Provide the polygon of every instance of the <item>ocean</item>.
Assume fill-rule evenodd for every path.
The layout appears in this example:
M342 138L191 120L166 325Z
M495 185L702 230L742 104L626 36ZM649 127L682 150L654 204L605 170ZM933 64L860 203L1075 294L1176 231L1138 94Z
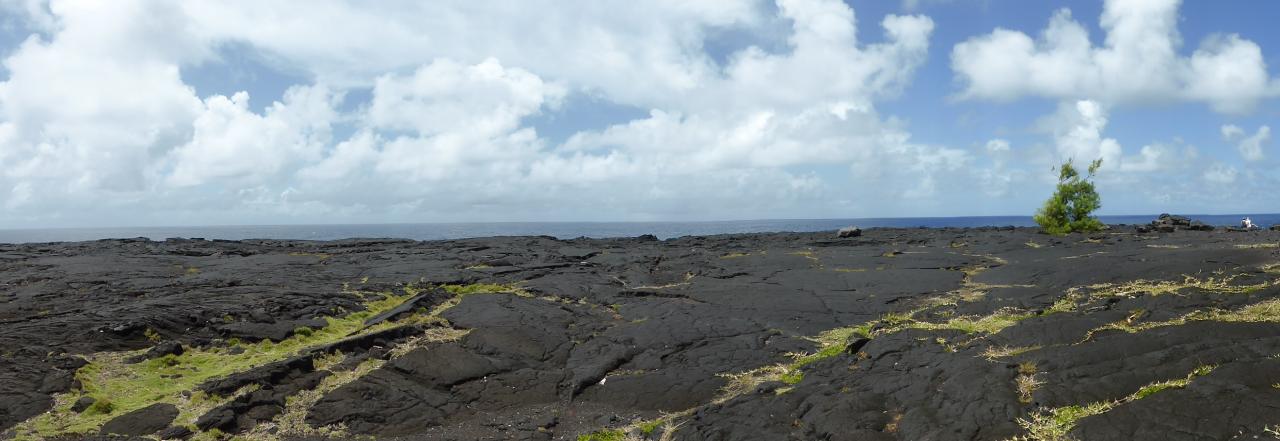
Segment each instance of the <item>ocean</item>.
M332 240L350 238L402 238L418 240L439 240L496 236L546 235L564 239L580 237L629 237L651 234L663 239L682 236L742 233L829 231L852 225L863 228L880 227L896 227L903 228L928 227L1035 226L1030 216L979 216L971 217L868 218L856 219L766 220L683 222L504 222L320 225L196 226L27 229L0 229L0 243L22 243L96 240L100 239L145 237L155 240L178 237L233 240L262 239ZM1107 224L1143 224L1155 219L1156 215L1124 215L1098 217ZM1213 225L1237 225L1245 215L1189 215L1194 219ZM1280 214L1251 214L1255 223L1264 227L1280 223Z

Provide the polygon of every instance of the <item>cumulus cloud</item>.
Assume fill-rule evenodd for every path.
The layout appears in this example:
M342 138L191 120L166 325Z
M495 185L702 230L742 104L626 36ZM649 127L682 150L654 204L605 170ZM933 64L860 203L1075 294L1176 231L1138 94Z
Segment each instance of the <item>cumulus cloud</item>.
M205 100L203 111L191 122L194 132L191 140L175 149L170 155L172 166L165 183L175 186L190 186L212 181L230 181L242 185L247 182L258 183L273 178L292 164L308 163L319 158L325 145L329 140L330 127L338 117L334 108L340 98L323 87L296 86L286 91L283 102L275 102L261 115L248 111L249 94L240 91L231 97L216 95Z
M257 219L394 220L471 220L773 217L800 208L805 216L875 214L886 207L904 215L953 188L945 183L967 178L968 151L914 142L902 123L877 113L876 102L899 94L925 61L934 24L928 17L889 15L860 32L854 10L838 0L778 0L775 7L749 0L582 3L573 8L538 0L515 4L388 2L368 4L339 1L300 2L198 1L180 3L140 0L103 3L62 0L3 0L0 8L22 14L36 33L3 61L10 77L0 84L0 190L9 209L0 223L19 224L52 220L75 224L71 212L117 213L120 223L138 223L136 212L164 222L243 222ZM293 85L279 98L239 92L201 96L183 78L187 68L220 61L218 52L229 45L251 51L272 65L288 66L310 82ZM561 144L547 141L530 120L558 110L564 101L578 95L649 111L646 117L580 131ZM751 30L787 29L773 47L746 46L716 60L704 49L708 35L727 29ZM350 101L351 90L370 90L368 101ZM882 33L878 43L859 42L859 33ZM844 173L814 173L833 166ZM878 189L850 193L848 187Z
M1265 159L1264 145L1270 143L1271 133L1269 126L1264 125L1259 127L1253 135L1245 136L1246 132L1241 128L1234 125L1229 124L1221 127L1222 138L1226 141L1231 142L1235 142L1240 155L1247 161L1260 161Z
M1058 14L1040 41L1002 29L957 46L952 59L971 99L1010 99L1025 95L1051 96L1065 103L1038 125L1053 145L1046 147L1000 138L962 148L916 141L909 121L881 113L881 103L901 95L927 60L935 21L922 15L861 16L840 0L585 2L570 7L548 0L500 4L484 2L210 1L122 0L108 3L65 0L0 0L0 11L23 19L34 34L6 54L0 106L0 226L113 223L200 223L470 220L677 219L965 214L975 182L989 195L1014 198L1051 156L1106 159L1107 168L1135 176L1186 167L1195 149L1175 143L1151 143L1129 153L1106 133L1111 105L1166 98L1206 102L1225 112L1245 109L1272 90L1257 45L1234 36L1214 37L1189 56L1177 54L1176 3L1153 3L1153 10L1129 10L1127 4L1109 3L1103 20L1108 42L1095 48L1066 11ZM300 79L277 97L243 91L198 92L190 72L197 67L235 62L227 50L243 51ZM639 117L601 123L550 139L538 129L580 98L638 111ZM761 37L712 54L713 39L735 31ZM1257 138L1259 155L1270 135L1227 134L1235 143ZM1194 168L1206 180L1226 175Z
M1091 42L1086 28L1074 19L1068 8L1057 11L1037 39L1018 31L998 28L989 34L972 38L954 46L951 57L952 68L965 87L958 97L966 99L1010 100L1025 96L1039 96L1060 99L1090 99L1112 104L1165 102L1172 100L1204 102L1217 112L1242 113L1253 110L1260 100L1280 94L1280 82L1269 77L1261 49L1257 44L1234 34L1216 34L1206 39L1189 56L1178 53L1183 41L1177 28L1180 0L1123 1L1107 0L1099 24L1106 34L1102 46L1096 46Z
M1115 139L1103 137L1103 132L1108 122L1108 109L1097 101L1081 100L1074 102L1065 102L1060 104L1056 113L1041 121L1041 126L1053 134L1057 151L1062 158L1086 162L1101 158L1106 165L1120 164L1122 150L1121 146Z
M137 192L148 189L159 172L155 167L168 151L191 137L193 120L204 107L180 77L177 62L199 59L207 51L197 39L183 37L181 13L164 4L144 10L137 4L55 3L30 9L56 14L59 30L51 40L32 34L3 63L10 76L0 86L0 127L6 127L0 158L5 163L0 178L14 188L38 189L38 198L24 199L33 202L58 200L54 195L80 195L92 191ZM155 20L142 21L129 19L146 12ZM38 12L36 20L43 25L47 18Z
M1108 179L1133 180L1133 174L1167 171L1186 167L1199 155L1194 147L1186 146L1180 147L1157 143L1147 144L1138 149L1137 154L1125 154L1123 147L1117 140L1104 135L1109 119L1109 107L1092 100L1060 103L1057 112L1042 119L1039 123L1041 129L1052 134L1057 154L1061 160L1073 160L1079 163L1086 163L1095 159L1102 159L1106 170L1120 173L1111 175Z

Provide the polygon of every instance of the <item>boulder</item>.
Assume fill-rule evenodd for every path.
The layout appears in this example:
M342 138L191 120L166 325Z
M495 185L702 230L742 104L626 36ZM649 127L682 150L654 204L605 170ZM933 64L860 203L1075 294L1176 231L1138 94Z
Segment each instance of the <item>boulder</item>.
M157 403L117 417L107 422L101 429L101 433L134 436L144 436L154 434L169 427L179 412L176 406L166 403Z
M1272 225L1269 229L1272 231L1280 231L1280 224L1274 224L1276 225Z
M1197 220L1198 221L1192 221L1186 229L1196 231L1213 231L1214 227Z
M82 396L72 405L71 410L74 412L78 413L82 412L89 407L96 401L93 397L87 396Z
M153 347L145 353L140 355L134 356L125 361L128 363L136 363L147 360L162 357L168 355L181 355L185 352L182 346L178 341L164 341Z
M853 226L848 226L850 227L845 227L838 230L837 235L838 238L847 238L858 237L862 235L862 230L857 227Z

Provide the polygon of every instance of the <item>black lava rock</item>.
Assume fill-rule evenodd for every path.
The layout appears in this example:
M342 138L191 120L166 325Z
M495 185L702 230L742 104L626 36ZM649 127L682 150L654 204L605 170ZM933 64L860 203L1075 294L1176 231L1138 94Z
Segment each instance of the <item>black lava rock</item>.
M92 397L84 396L80 398L72 405L71 410L78 413L83 411L93 404L97 400Z
M193 432L185 426L172 426L166 429L165 429L158 434L158 437L163 440L182 439L186 439L193 435Z
M1161 215L1147 226L1138 226L1138 233L1145 233L1155 231L1165 233L1171 233L1179 230L1202 231L1212 231L1214 227L1199 221L1194 221L1185 216L1171 215L1166 213Z
M122 435L139 436L151 435L167 428L178 415L179 411L174 405L165 403L157 403L117 417L107 422L101 429L101 433Z

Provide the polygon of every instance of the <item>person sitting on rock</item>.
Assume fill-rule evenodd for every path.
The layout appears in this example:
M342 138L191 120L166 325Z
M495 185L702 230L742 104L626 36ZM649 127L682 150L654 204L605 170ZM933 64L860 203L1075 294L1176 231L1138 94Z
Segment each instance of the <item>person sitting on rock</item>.
M1242 225L1241 223L1242 228L1248 229L1252 229L1256 228L1256 226L1249 217L1246 217L1242 219Z

